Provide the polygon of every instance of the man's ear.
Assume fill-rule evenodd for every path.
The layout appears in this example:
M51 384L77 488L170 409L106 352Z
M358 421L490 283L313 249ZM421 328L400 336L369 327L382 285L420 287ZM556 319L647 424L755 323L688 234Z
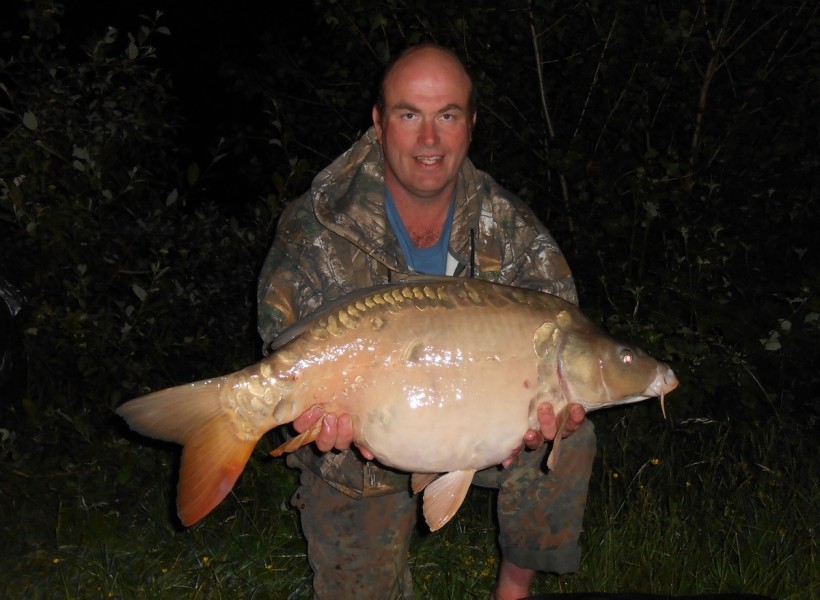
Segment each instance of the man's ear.
M382 139L382 133L381 120L382 114L380 109L378 105L374 105L372 111L372 117L373 123L375 127L377 137L380 143Z

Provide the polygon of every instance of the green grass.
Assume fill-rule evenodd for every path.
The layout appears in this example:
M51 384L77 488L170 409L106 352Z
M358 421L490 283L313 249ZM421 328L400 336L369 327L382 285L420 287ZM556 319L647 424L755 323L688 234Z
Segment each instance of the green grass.
M19 432L4 440L1 520L5 549L0 555L0 583L8 598L311 598L310 573L296 515L287 502L296 484L296 475L279 460L266 459L264 442L232 494L203 522L185 531L174 523L172 503L177 451L173 446L150 446L118 437L120 431L109 431L103 440L91 442L67 426L51 437L44 431L24 443ZM662 421L654 405L594 416L601 443L591 486L583 540L584 554L578 574L538 577L535 592L634 591L674 594L741 592L765 594L783 600L814 599L820 589L817 567L818 461L812 440L790 438L781 420L757 423L702 420ZM410 550L417 598L487 598L498 564L491 492L475 488L453 522L436 534L417 535Z

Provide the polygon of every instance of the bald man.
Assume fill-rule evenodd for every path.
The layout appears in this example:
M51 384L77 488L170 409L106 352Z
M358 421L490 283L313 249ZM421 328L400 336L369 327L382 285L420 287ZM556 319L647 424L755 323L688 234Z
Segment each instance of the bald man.
M286 208L259 278L259 333L267 347L279 332L327 302L358 289L422 274L474 277L544 291L578 303L571 271L555 240L525 204L473 165L467 156L477 115L474 84L465 66L451 50L429 43L405 50L384 72L378 100L372 111L373 125L352 147L316 176L309 191ZM301 471L300 486L292 499L307 539L315 599L412 598L412 580L408 565L408 548L417 517L417 497L410 492L409 475L380 466L366 448L354 446L353 424L349 415L324 414L314 406L293 423L299 433L323 419L316 447L303 447L288 457L287 463ZM501 466L477 472L473 484L498 489L498 515L501 562L492 598L502 600L527 597L536 571L558 574L577 571L580 560L579 538L596 443L595 433L580 404L571 406L559 467L548 472L544 465L548 444L556 435L555 417L549 403L538 407L540 429L523 432L522 443Z

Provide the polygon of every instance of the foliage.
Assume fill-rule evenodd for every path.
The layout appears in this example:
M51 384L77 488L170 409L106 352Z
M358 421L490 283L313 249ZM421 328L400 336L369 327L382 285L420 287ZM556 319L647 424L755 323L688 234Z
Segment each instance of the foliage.
M175 531L167 515L176 450L135 444L111 416L111 408L140 392L232 370L255 360L254 281L283 201L305 190L312 176L368 127L377 71L396 51L428 39L453 47L467 61L479 90L479 122L471 153L473 161L527 201L552 230L573 265L585 310L614 333L638 342L672 363L683 384L667 401L670 421L661 422L654 405L594 416L602 447L591 490L581 574L539 581L540 590L635 589L673 593L749 590L792 599L816 594L817 461L810 443L817 435L820 332L817 181L820 26L817 7L805 2L555 2L537 0L496 3L320 0L286 9L300 27L244 24L252 57L223 53L214 80L202 82L220 101L178 98L183 72L173 70L171 32L200 9L175 5L138 21L132 34L109 28L78 44L69 24L71 7L52 0L26 0L18 21L0 25L13 50L0 58L0 275L23 290L27 306L16 319L28 359L26 374L0 390L2 496L16 522L2 522L18 564L3 568L25 596L66 596L309 596L308 572L293 512L286 509L294 475L280 463L254 459L233 495L207 522L188 532ZM486 595L496 565L491 493L476 491L451 528L413 542L418 593L457 598Z
M241 222L208 194L209 180L219 167L219 147L204 174L195 163L180 169L174 134L180 121L165 73L154 65L152 39L169 33L156 19L146 19L135 34L122 35L111 27L73 62L59 40L55 12L29 11L30 33L16 58L5 65L3 88L7 103L1 113L7 128L0 155L0 201L4 246L1 272L24 290L28 307L24 328L29 374L20 409L43 430L54 420L66 420L87 437L122 399L173 380L182 381L251 361L255 355L250 317L254 301L246 286L261 258L254 244L271 217L267 206L259 202L241 208L253 217L251 224ZM238 351L228 358L218 351L226 341L235 342Z

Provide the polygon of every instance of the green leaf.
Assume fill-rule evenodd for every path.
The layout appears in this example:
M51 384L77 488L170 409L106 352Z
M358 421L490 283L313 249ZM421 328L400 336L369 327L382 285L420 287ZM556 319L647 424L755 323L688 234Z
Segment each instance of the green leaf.
M133 462L129 457L123 464L117 475L116 480L118 484L124 484L131 480L133 473Z
M88 162L90 161L90 156L87 148L83 147L79 147L75 145L72 150L72 156L81 160Z
M35 131L38 129L38 120L34 113L30 112L26 112L23 116L23 122L24 126L30 130Z
M132 284L131 289L141 302L144 301L147 296L147 293L144 288L136 284Z
M24 411L28 417L33 418L37 415L38 412L37 407L32 400L28 398L22 399L22 404Z
M199 178L200 174L200 169L197 163L194 162L189 164L187 171L187 180L189 184L193 186Z

